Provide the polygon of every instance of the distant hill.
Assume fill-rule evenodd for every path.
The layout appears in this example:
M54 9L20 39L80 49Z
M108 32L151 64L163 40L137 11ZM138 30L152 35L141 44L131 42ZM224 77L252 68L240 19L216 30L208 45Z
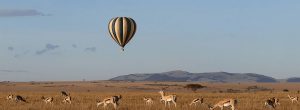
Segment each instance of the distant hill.
M263 75L252 73L235 73L221 72L217 72L197 73L191 73L186 71L176 70L177 71L172 71L160 73L156 73L136 74L132 74L119 76L111 79L109 80L128 81L171 81L190 82L277 82L277 80L271 77L270 77Z
M285 81L288 82L300 82L300 78L298 77L292 77L294 78L289 78Z

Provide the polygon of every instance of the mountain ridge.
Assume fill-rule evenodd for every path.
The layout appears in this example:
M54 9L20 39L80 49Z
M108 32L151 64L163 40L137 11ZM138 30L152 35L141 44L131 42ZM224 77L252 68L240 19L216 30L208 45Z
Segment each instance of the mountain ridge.
M193 82L278 82L278 80L272 77L271 77L264 75L253 73L240 73L220 72L213 72L195 73L191 73L186 71L178 70L173 70L175 71L170 71L158 73L141 73L124 75L118 76L110 79L108 80L115 81L166 81Z

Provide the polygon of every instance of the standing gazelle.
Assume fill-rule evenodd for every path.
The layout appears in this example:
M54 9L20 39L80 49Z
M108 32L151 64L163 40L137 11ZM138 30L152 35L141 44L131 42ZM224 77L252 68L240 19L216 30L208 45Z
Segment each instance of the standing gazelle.
M143 97L143 99L146 103L146 105L152 105L153 104L153 100L154 99L150 98Z
M289 95L288 94L289 99L293 102L291 103L294 103L294 101L298 103L299 97L292 97Z
M97 104L97 107L101 105L102 104L103 104L103 108L107 108L105 107L109 104L112 104L114 107L114 109L118 109L117 108L119 104L119 100L123 97L121 95L117 96L113 96L108 98L103 99L103 101L97 102L96 106Z
M159 91L159 92L161 96L161 100L164 101L165 105L166 106L168 102L169 108L170 106L170 102L172 102L175 106L176 108L176 97L177 99L176 95L167 95L166 97L164 91L160 90L162 91Z
M203 104L204 103L203 98L197 98L193 100L190 104L190 106L193 105L197 105L197 103Z
M277 105L280 105L279 100L278 98L273 97L268 99L265 101L265 106L270 107L270 108L275 109Z
M54 97L49 97L45 98L43 95L41 98L46 104L50 103L48 104L52 104L54 99L52 98Z
M225 108L223 107L229 107L230 105L231 109L232 110L236 110L235 107L237 103L237 100L235 99L226 99L221 101L220 101L216 104L213 106L209 106L209 108L210 110L214 110L215 108L220 107L221 109L222 110Z

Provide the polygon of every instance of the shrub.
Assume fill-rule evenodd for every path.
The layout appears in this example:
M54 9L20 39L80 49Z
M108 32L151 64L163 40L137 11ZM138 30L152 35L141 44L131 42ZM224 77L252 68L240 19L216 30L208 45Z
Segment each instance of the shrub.
M272 89L261 87L259 87L255 85L256 86L249 86L246 88L248 92L249 91L268 91L272 90Z
M226 92L229 93L240 93L242 91L238 90L232 89L227 89Z
M186 84L188 85L184 86L184 88L192 90L194 92L195 92L199 89L205 88L207 87L200 84Z
M289 92L289 90L287 89L283 89L283 92Z

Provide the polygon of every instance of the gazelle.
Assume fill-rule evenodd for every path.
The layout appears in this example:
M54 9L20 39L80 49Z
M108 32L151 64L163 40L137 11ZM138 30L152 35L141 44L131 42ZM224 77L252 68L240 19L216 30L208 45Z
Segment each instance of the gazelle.
M27 102L22 96L18 95L15 97L15 101L18 102L23 102L27 103Z
M65 96L62 102L65 103L71 104L71 97L70 96L66 96L66 98Z
M237 100L235 99L226 99L221 101L220 101L216 104L213 106L209 106L209 108L210 110L214 110L215 108L220 107L221 109L222 110L225 108L223 107L231 107L231 110L236 110L235 107L237 103Z
M291 103L294 103L294 101L298 103L299 97L292 97L289 95L288 94L289 99L293 102Z
M70 96L70 92L69 95L67 92L63 91L61 91L61 95L65 97Z
M161 102L159 103L164 103L164 100L162 98L161 96L159 101Z
M120 95L118 96L114 96L107 98L106 98L102 101L101 102L97 102L96 106L97 104L97 108L98 107L103 104L103 106L105 109L108 104L112 104L114 107L114 109L118 109L117 108L119 104L119 100L123 97Z
M162 90L160 91L159 92L161 96L161 100L164 101L165 105L166 106L168 102L169 108L170 106L170 102L172 102L175 106L176 108L176 97L177 99L176 95L171 95L165 96L164 90L163 92Z
M48 104L52 104L54 99L52 98L54 97L50 97L46 98L43 96L41 98L46 104L50 103Z
M118 107L119 103L119 100L123 97L120 95L116 96L113 96L113 99L116 104L117 104Z
M190 106L193 105L197 105L197 103L203 104L204 103L203 98L197 98L193 100L190 104Z
M273 97L268 99L265 101L265 106L267 106L273 109L275 109L277 105L280 105L279 100L278 98Z
M10 101L13 100L14 96L14 95L11 94L7 96L6 99Z
M153 100L154 99L150 98L143 97L143 99L146 103L146 105L152 105L153 104Z

